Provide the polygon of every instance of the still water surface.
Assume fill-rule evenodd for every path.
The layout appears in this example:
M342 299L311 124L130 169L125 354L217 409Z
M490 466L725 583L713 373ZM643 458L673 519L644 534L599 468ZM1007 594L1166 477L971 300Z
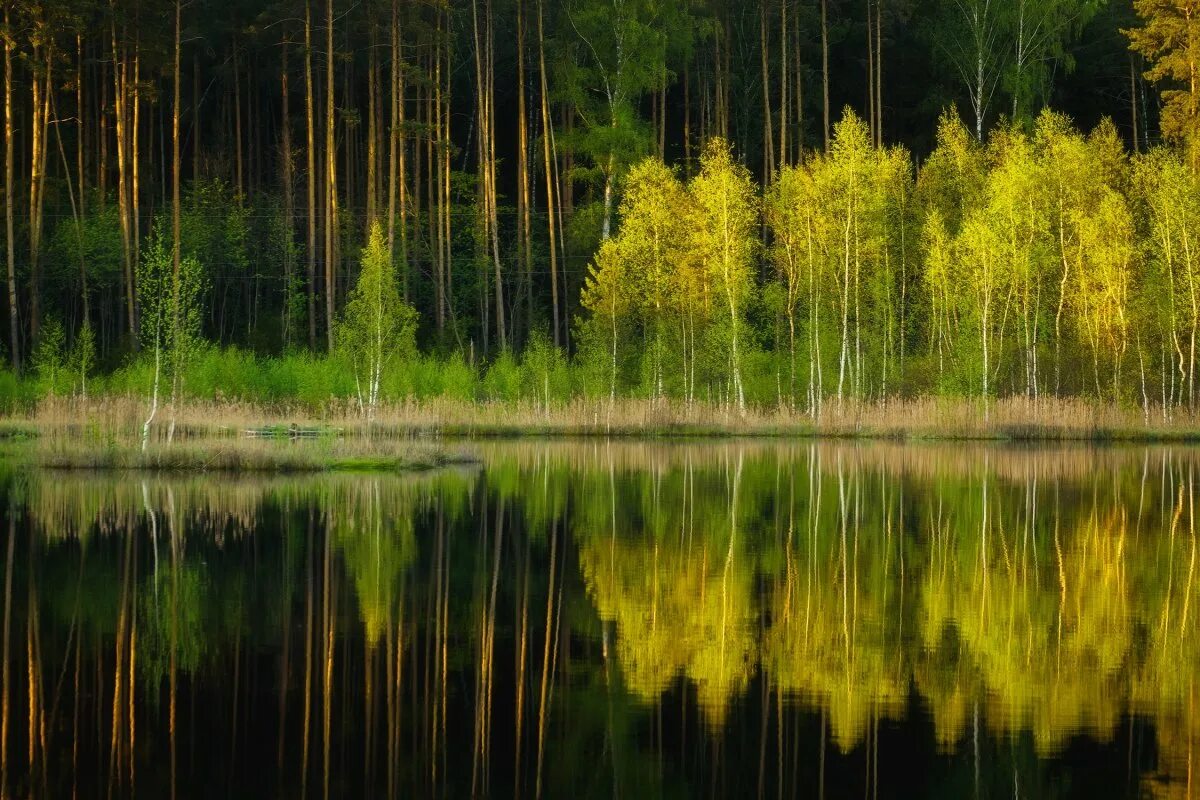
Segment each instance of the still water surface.
M300 478L184 477L1 471L4 604L0 747L4 795L16 797L766 797L1189 797L1198 792L1200 605L1195 504L1200 451L1184 449L756 443L682 444L537 442L479 445L480 466L411 476L345 475Z

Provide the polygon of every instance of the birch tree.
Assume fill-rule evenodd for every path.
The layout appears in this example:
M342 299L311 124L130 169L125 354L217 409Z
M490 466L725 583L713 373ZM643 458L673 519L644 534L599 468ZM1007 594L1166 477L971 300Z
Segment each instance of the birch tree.
M1200 332L1200 241L1200 182L1179 153L1163 148L1157 148L1136 159L1133 170L1135 197L1144 220L1146 268L1143 272L1144 290L1150 292L1145 305L1160 329L1158 333L1163 352L1162 399L1165 410L1178 402L1185 386L1188 398L1194 397L1194 368L1197 337ZM1176 375L1179 379L1180 392L1176 393Z
M977 141L982 141L985 122L998 90L1005 64L1006 41L1008 34L1004 3L1000 0L942 0L937 28L937 47L956 74L966 93L974 125L974 134Z
M688 199L684 186L672 170L656 159L645 159L630 170L620 208L621 223L619 252L626 262L624 269L636 297L649 344L651 393L656 397L663 394L663 366L672 316L680 309L677 297L672 297L672 274L687 258L689 231Z
M581 294L580 302L583 308L591 314L588 327L585 331L585 345L590 337L593 346L602 341L607 341L607 354L610 402L615 402L618 378L618 352L620 333L631 302L626 266L628 262L621 250L621 243L613 238L602 243L589 269Z
M720 138L708 142L701 158L700 171L689 187L697 209L697 250L706 267L715 291L721 295L727 318L733 390L739 411L744 413L746 407L741 364L741 345L745 304L753 288L753 267L758 238L758 200L756 191L746 167L734 161L729 144Z
M811 252L812 224L811 215L815 209L815 195L811 172L803 166L785 165L781 169L777 180L767 191L764 204L764 214L771 231L772 245L768 253L773 267L784 287L786 299L784 310L788 320L789 364L788 398L791 405L795 405L796 375L796 317L807 283L812 280L813 259L805 257ZM815 309L810 306L810 318Z
M367 246L362 250L360 274L348 297L336 330L337 347L352 368L360 411L372 420L378 407L385 370L399 357L415 354L415 332L417 317L415 310L401 299L394 260L390 256L385 235L379 221L371 224Z
M143 350L153 362L148 415L143 425L142 448L147 450L150 431L159 411L161 383L164 377L169 380L172 388L172 424L177 413L177 406L181 401L187 368L202 344L201 333L203 308L200 301L205 289L205 281L200 262L192 255L183 255L176 273L172 252L159 225L153 229L141 257L137 262L141 323L138 328Z
M1044 192L1032 142L1019 128L1010 127L1001 131L993 138L988 155L990 166L987 188L987 201L990 217L1000 236L1006 269L1011 278L1011 292L1020 320L1020 348L1023 354L1024 389L1027 398L1036 399L1039 393L1039 347L1043 338L1042 313L1047 281L1053 272L1053 267L1049 220L1051 212Z

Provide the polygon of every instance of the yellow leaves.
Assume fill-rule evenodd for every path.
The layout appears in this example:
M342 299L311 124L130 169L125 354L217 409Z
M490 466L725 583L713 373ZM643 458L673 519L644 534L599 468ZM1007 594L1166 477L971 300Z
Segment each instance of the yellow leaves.
M1111 352L1124 350L1127 331L1126 305L1131 281L1130 267L1135 255L1133 217L1121 194L1105 189L1097 209L1079 220L1081 250L1085 253L1086 265L1076 276L1076 292L1073 299L1078 324L1097 349L1104 343Z
M1130 38L1131 48L1146 57L1151 65L1145 77L1168 87L1162 92L1163 103L1160 123L1164 136L1186 144L1191 151L1191 164L1194 172L1200 165L1200 87L1196 79L1198 55L1197 51L1200 41L1200 8L1194 0L1135 0L1134 7L1144 23L1141 27L1123 31Z
M634 167L626 178L624 199L621 204L622 224L618 240L628 277L645 313L659 316L670 299L673 272L686 270L688 266L688 224L692 215L685 189L675 172L656 159L645 159Z
M697 249L714 283L731 298L731 304L736 306L752 288L752 264L757 245L758 201L755 186L746 167L734 160L729 144L718 138L708 141L702 156L700 172L688 187L697 211L695 231Z
M752 594L753 574L745 557L735 552L718 552L707 544L679 547L675 540L661 544L624 536L615 541L599 536L586 538L580 549L580 563L585 582L601 619L617 624L616 652L627 686L643 702L653 702L682 674L695 683L699 700L712 725L720 726L730 699L742 693L757 663L757 644L752 626L757 616Z
M1194 330L1200 323L1200 309L1182 298L1192 295L1200 281L1200 249L1197 235L1200 230L1200 181L1176 152L1163 148L1157 148L1133 160L1133 183L1148 235L1146 245L1149 278L1159 286L1165 296L1156 297L1155 312L1168 320L1172 328L1177 325ZM1178 292L1181 302L1173 302Z
M627 262L618 239L611 239L602 243L589 269L581 295L581 305L593 314L614 317L626 310L629 300L629 294L626 275Z
M940 209L947 217L949 227L957 227L959 214L965 209L975 206L983 186L985 174L984 152L956 114L945 113L939 120L937 135L937 146L920 171L918 189L927 207Z
M611 319L629 314L648 327L663 328L672 316L704 315L709 286L732 286L740 299L750 290L757 218L756 189L746 169L734 161L726 143L716 139L705 148L700 174L686 187L673 169L650 157L635 165L627 176L620 209L621 225L617 235L603 243L589 270L581 300L584 309Z
M1112 378L1114 397L1119 394L1119 374L1130 326L1128 309L1137 257L1137 232L1128 194L1131 170L1113 123L1105 121L1085 138L1065 116L1046 111L1038 119L1031 137L1015 126L997 130L986 148L979 148L952 120L944 121L937 149L920 175L927 206L924 240L926 279L936 310L947 319L970 319L975 324L984 363L981 373L986 394L988 371L1002 374L1010 309L1019 317L1027 388L1034 384L1041 320L1052 315L1056 364L1065 339L1075 332L1090 363L1094 386L1099 395L1101 366ZM940 327L931 331L939 346L945 335ZM986 364L993 351L999 364Z

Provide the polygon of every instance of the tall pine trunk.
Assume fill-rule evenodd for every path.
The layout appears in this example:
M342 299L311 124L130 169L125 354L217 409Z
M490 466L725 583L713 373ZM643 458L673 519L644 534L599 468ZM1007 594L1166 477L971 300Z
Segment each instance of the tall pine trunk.
M293 241L295 205L290 110L288 56L291 39L285 30L281 48L280 80L281 84L281 140L280 151L284 206L282 230L284 237L284 306L282 316L282 338L285 348L291 344L292 330L292 306L295 277L294 272Z
M4 42L5 89L4 98L5 134L5 173L6 249L10 335L10 354L14 370L19 372L21 368L19 309L15 270L14 217L14 126L12 97L13 87L12 39L6 35ZM6 29L10 29L11 0L4 6L4 23Z
M306 116L306 193L307 204L306 225L306 260L308 335L310 348L315 350L317 339L317 292L316 267L318 207L316 193L316 161L314 89L312 59L312 35L311 2L306 0L304 23L305 112Z
M829 153L831 132L830 121L829 67L829 48L827 10L828 0L821 0L820 7L821 29L822 65L823 99L823 140L825 153Z
M523 0L517 0L517 66L518 104L518 243L523 289L527 306L527 324L532 324L533 312L532 261L530 192L528 129L525 77L525 22Z
M326 211L325 230L325 300L327 347L331 352L334 347L335 271L337 222L336 148L335 143L335 53L333 41L334 37L334 0L326 0L326 79L325 161L326 167L325 206Z
M549 237L550 280L551 284L553 339L556 346L561 346L560 333L560 316L558 282L558 261L556 227L556 214L554 170L555 164L551 147L551 118L549 109L548 88L545 59L543 12L543 0L537 0L538 4L537 10L540 99L546 192L547 220Z
M763 101L763 179L764 185L769 185L773 180L775 168L774 157L773 119L771 110L769 52L767 29L767 17L768 13L767 0L761 0L760 9L760 55Z
M128 62L123 48L119 44L115 18L111 25L111 34L113 65L114 112L115 122L118 174L118 214L121 233L127 328L133 348L137 347L137 328L135 290L133 266L133 251L137 244L132 241L132 227L130 219L128 164L128 114L127 110L128 94Z
M367 92L368 96L367 131L367 170L365 191L366 195L366 214L365 229L368 234L377 217L377 197L378 179L377 162L378 154L377 131L378 119L377 96L378 61L376 51L376 28L373 18L368 23L368 59Z
M50 108L50 99L53 88L53 41L33 48L33 62L41 74L33 74L31 82L32 99L29 203L30 311L30 335L35 344L38 337L41 311L41 266L40 255L43 226L46 150Z
M182 0L176 0L174 13L172 130L172 322L171 339L174 352L179 354L180 310L179 306L181 255L181 176L180 125L181 81L181 22ZM181 366L176 358L172 364L172 390L169 442L173 437L182 381Z

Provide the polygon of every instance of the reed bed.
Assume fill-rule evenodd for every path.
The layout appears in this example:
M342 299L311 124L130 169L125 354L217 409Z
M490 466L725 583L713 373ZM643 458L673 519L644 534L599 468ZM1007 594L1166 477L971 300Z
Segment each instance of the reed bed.
M284 424L352 438L552 435L557 436L801 436L934 439L1200 441L1200 414L1177 410L1168 413L1078 399L999 399L985 406L976 400L934 398L873 402L828 402L817 415L787 408L752 408L743 413L729 406L667 400L578 398L562 403L481 403L442 399L384 404L368 417L355 403L333 400L320 409L288 404L268 405L229 400L186 403L175 412L162 408L151 434L156 441L164 439L173 416L176 439L237 438L254 429ZM19 436L58 434L94 439L139 436L146 412L143 397L112 396L92 399L47 397L28 414L0 420L0 435Z

